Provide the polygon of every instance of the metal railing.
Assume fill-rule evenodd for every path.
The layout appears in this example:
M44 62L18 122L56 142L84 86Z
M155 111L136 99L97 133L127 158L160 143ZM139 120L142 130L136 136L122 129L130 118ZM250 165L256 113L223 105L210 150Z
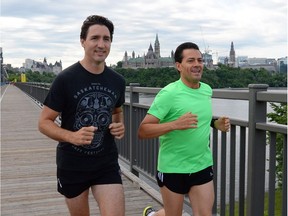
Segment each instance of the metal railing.
M231 130L227 133L220 132L215 129L211 129L211 148L213 153L215 180L214 178L215 192L215 203L213 209L213 215L219 215L260 216L264 215L264 209L268 209L267 215L275 215L276 167L276 134L282 134L283 140L282 196L281 215L287 216L287 125L276 124L267 122L267 105L269 102L282 103L287 103L287 92L273 92L267 91L269 85L263 84L249 84L248 89L234 90L236 89L213 90L213 98L218 98L230 100L247 100L249 103L249 112L248 121L230 118L231 124ZM151 88L139 87L139 84L132 84L126 88L130 101L125 103L124 108L125 123L126 129L124 138L117 142L119 153L119 157L130 167L130 171L137 176L143 176L150 181L155 182L155 178L159 145L158 139L153 139L139 140L137 136L138 127L149 109L149 105L139 104L139 94L157 94L161 88ZM40 103L43 103L49 89L49 84L29 83L15 83L18 87ZM268 206L265 206L264 198L267 191L269 195ZM185 210L190 213L192 212L186 198ZM236 209L236 202L238 206Z

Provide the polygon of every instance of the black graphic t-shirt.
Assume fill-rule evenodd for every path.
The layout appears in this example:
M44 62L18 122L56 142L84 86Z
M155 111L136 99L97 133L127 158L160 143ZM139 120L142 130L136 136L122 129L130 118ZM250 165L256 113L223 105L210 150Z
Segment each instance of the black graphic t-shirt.
M63 71L56 77L44 102L45 105L54 110L61 113L61 127L71 131L76 131L87 126L94 126L98 128L94 135L91 145L86 145L78 146L68 143L60 142L57 147L57 165L59 168L73 170L96 170L112 163L118 163L118 153L114 138L110 133L109 125L112 121L112 112L115 107L120 107L125 101L125 80L121 75L106 66L102 74L93 74L84 69L81 64L78 62Z

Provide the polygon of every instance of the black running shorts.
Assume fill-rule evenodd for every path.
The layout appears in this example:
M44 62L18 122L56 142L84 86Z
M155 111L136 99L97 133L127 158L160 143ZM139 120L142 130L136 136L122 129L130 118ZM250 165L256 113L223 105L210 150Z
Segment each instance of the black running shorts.
M156 177L159 187L161 187L165 186L170 190L176 193L183 194L187 194L192 186L205 184L213 180L213 170L212 166L198 172L189 174L169 173L164 173L157 171Z
M113 167L109 167L96 172L94 171L81 171L65 170L57 168L57 188L59 193L63 195L67 198L72 198L76 197L89 188L94 185L109 184L122 184L121 171L119 165Z

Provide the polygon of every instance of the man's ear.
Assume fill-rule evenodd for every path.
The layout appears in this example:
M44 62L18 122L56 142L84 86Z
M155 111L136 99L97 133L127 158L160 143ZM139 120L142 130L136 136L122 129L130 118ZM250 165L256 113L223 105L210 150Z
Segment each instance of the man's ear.
M179 71L181 71L181 63L177 62L175 62L175 68Z
M80 39L81 46L84 48L85 48L84 45L85 40L84 39Z

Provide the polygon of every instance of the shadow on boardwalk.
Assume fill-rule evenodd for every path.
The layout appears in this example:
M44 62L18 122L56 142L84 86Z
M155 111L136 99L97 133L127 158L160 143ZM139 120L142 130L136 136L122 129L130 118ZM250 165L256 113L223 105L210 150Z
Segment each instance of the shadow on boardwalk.
M56 185L56 174L55 153L57 143L38 132L37 125L38 118L41 110L37 104L26 95L14 86L9 86L1 92L1 215L4 216L38 216L42 215L49 216L69 215L63 197L57 192ZM157 208L161 208L160 197L158 192L134 176L123 167L123 183L125 192L126 212L126 216L133 216L142 215L142 210L148 205L152 205ZM97 205L92 197L90 192L90 201L91 215L100 215ZM154 194L154 198L150 195Z

